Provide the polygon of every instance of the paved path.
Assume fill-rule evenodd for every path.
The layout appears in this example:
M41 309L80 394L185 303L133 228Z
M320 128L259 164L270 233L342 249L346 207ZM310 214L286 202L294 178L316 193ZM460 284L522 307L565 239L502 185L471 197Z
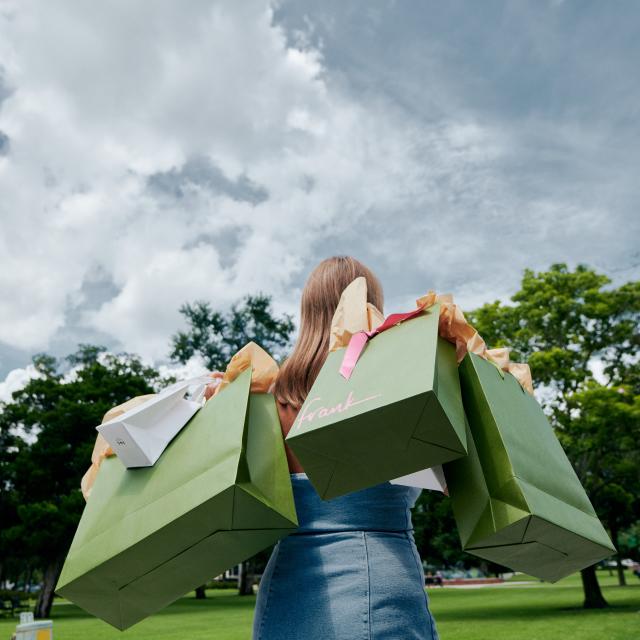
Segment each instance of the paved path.
M506 581L501 583L492 583L470 584L454 584L444 585L443 588L462 589L471 589L492 587L493 588L515 587L528 586L526 587L536 586L540 586L542 583L538 581ZM435 585L430 585L429 588L434 589L441 588Z

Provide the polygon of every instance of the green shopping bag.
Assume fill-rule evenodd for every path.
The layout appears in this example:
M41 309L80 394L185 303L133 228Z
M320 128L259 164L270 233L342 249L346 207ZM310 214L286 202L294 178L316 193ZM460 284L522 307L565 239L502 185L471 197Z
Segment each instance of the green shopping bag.
M56 587L57 593L121 630L125 629L169 604L184 594L273 543L297 527L297 522L290 479L277 410L273 395L250 393L251 371L250 367L225 389L208 401L174 439L153 467L127 469L114 457L103 461Z
M439 305L435 304L415 317L389 328L369 341L348 379L339 374L346 348L331 352L313 385L286 439L318 493L325 500L425 469L466 454L464 417L454 346L438 336Z
M467 433L468 455L445 465L444 470L463 549L472 554L510 568L552 582L593 564L615 553L615 548L599 520L581 484L538 403L509 373L504 373L491 363L475 354L468 353L459 368L464 406L469 424Z

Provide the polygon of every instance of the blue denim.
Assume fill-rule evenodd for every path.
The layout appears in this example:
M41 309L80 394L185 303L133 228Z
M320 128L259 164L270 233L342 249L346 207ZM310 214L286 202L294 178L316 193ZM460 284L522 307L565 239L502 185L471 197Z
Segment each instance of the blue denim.
M420 489L385 483L327 501L321 500L305 474L290 474L300 528L276 544L260 582L253 625L253 640L437 640L438 636L424 586L424 572L414 540L410 510L420 493Z

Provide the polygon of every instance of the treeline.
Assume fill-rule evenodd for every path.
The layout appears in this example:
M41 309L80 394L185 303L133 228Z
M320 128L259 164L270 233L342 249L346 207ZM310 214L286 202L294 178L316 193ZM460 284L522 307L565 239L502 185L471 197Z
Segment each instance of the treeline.
M640 366L638 357L640 302L640 282L631 282L614 289L606 277L582 265L572 270L561 264L539 273L526 270L520 288L508 304L491 302L466 315L491 347L510 346L512 359L529 362L547 414L603 522L623 554L638 558L637 532L640 515ZM38 374L0 408L0 586L5 580L23 589L28 582L41 585L35 615L49 616L54 587L84 505L78 484L89 464L96 433L95 429L108 409L134 396L150 393L171 382L132 354L110 354L102 347L84 344L62 361L42 354L32 360ZM231 356L251 339L281 360L290 347L294 324L290 316L275 317L268 295L248 296L226 313L214 311L209 303L199 301L180 308L189 327L172 337L170 359L183 363L198 354L210 370L223 370ZM481 561L460 551L460 546L447 497L424 491L414 511L415 536L423 559L436 567L479 566ZM593 567L583 572L586 606L605 606ZM248 592L247 577L260 571L269 554L262 553L243 569L241 591ZM485 564L485 571L500 569Z
M95 428L108 410L134 396L152 393L175 380L168 378L162 379L157 369L144 364L138 356L130 354L109 354L103 346L81 345L76 352L61 360L40 354L32 360L37 374L21 389L13 393L12 400L0 406L0 585L7 581L24 590L31 584L41 584L34 613L39 617L48 617L53 600L53 591L84 506L79 482L90 463L92 449L97 435ZM251 339L280 358L289 344L294 325L290 316L275 317L267 295L247 296L225 314L213 310L206 301L184 305L180 310L188 322L188 331L176 333L172 339L170 358L177 363L184 363L195 355L201 356L209 370L223 370L233 354ZM241 578L246 583L248 575L244 570ZM247 584L241 584L242 592L248 592Z

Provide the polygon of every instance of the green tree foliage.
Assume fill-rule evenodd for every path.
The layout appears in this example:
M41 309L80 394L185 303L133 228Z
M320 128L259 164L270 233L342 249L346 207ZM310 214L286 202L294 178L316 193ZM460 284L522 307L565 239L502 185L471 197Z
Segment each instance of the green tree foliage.
M12 430L0 428L0 561L0 584L8 576L17 576L27 564L20 546L16 547L15 542L9 532L18 521L18 504L13 487L12 480L15 474L13 466L20 442L20 437Z
M262 294L245 296L241 302L234 304L229 311L225 313L214 311L208 302L200 301L184 305L179 309L189 324L186 331L176 333L172 338L171 359L177 362L186 363L193 355L200 355L209 369L223 371L233 355L248 342L253 341L272 355L277 360L281 362L291 342L291 335L294 329L293 320L288 313L276 318L271 307L271 297ZM248 595L252 593L252 584L253 576L257 568L264 567L268 558L267 549L241 565L239 582L238 586L240 595ZM201 589L195 596L203 597L205 592Z
M423 491L418 498L412 513L412 520L416 544L422 560L430 566L435 568L444 567L463 570L480 565L481 570L485 573L498 574L509 570L498 564L486 561L462 551L450 499L437 491Z
M142 364L138 358L127 354L113 355L105 353L104 348L81 344L78 351L59 363L47 355L37 356L34 361L38 376L14 394L11 401L0 406L0 436L3 446L0 462L2 486L0 510L9 517L3 524L0 550L3 564L9 558L18 559L22 565L13 571L35 566L42 572L44 585L36 607L36 615L41 618L49 615L55 584L85 503L80 490L80 480L89 465L96 434L95 428L108 410L134 396L153 392L152 384L160 382L157 371Z
M431 491L423 491L420 495L412 512L412 520L416 544L423 562L436 567L457 567L466 566L471 557L461 550L455 522L449 498L439 493Z
M564 264L556 264L544 272L525 271L520 290L511 298L511 304L490 303L467 315L490 347L510 346L512 360L527 361L553 426L601 518L609 528L615 544L619 531L638 520L640 485L640 441L638 348L640 341L640 282L630 282L615 289L608 278L583 265L571 270ZM582 572L586 607L606 607L596 578L595 569L591 567ZM605 380L599 382L594 374L598 366Z
M294 327L292 318L287 313L277 319L271 308L271 297L261 294L253 296L249 294L239 303L233 305L228 313L214 311L209 302L201 301L183 305L180 309L181 314L185 317L189 325L187 330L176 333L172 338L172 350L170 356L173 361L185 363L196 354L201 356L209 370L223 370L232 356L248 342L253 341L266 350L277 360L281 360L290 343L290 337Z
M565 421L556 431L600 517L608 527L615 545L620 548L619 534L640 518L640 482L639 475L640 457L638 441L640 434L640 396L634 393L631 386L622 384L607 386L589 380L582 389L570 395L567 401L570 419ZM625 580L622 564L618 561L618 573L620 584L624 586Z
M640 519L621 533L619 537L619 549L621 549L625 555L630 557L638 564L640 564ZM638 574L638 578L640 578L640 574Z

